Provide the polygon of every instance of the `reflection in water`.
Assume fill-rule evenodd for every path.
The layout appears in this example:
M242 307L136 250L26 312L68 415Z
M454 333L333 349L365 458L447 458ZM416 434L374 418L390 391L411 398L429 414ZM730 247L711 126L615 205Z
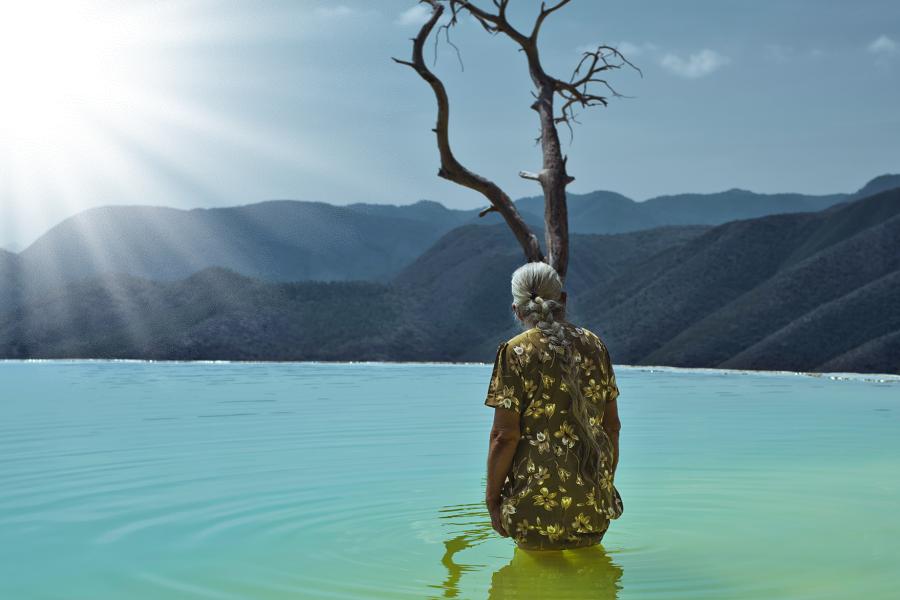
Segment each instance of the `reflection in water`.
M602 545L598 545L566 550L546 550L542 551L526 550L515 547L512 560L493 574L489 597L493 599L508 598L589 598L599 600L614 600L620 587L619 582L622 575L622 568L615 564L607 554Z
M493 599L510 598L590 598L596 600L614 600L617 596L623 571L621 567L613 562L601 544L577 549L536 551L520 549L510 540L513 553L511 561L493 574L488 597ZM446 551L441 560L448 573L441 585L431 586L441 590L443 598L454 598L460 595L460 580L465 573L477 570L486 566L456 563L454 555L464 549L473 547L496 535L490 525L490 519L483 505L478 503L447 507L441 510L440 519L451 519L453 536L444 541Z
M440 510L440 518L453 520L450 524L455 535L444 542L446 550L441 561L449 573L441 585L431 586L443 590L443 598L455 598L459 596L459 581L465 572L473 571L486 565L468 565L455 563L454 555L460 551L479 544L494 533L489 518L485 521L487 514L486 508L480 503L459 505L446 507ZM459 527L465 528L460 532Z

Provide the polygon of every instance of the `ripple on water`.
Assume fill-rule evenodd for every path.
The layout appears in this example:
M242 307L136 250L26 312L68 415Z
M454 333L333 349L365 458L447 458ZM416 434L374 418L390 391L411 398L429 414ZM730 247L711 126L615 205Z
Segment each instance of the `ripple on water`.
M68 598L73 588L89 598L502 598L889 598L899 588L896 507L900 498L900 482L891 476L900 466L896 386L877 382L809 377L622 369L622 459L617 481L627 509L597 548L561 553L527 553L494 534L481 501L490 414L481 404L490 366L283 365L98 363L57 365L3 363L0 432L0 563L8 570L0 580L0 597Z

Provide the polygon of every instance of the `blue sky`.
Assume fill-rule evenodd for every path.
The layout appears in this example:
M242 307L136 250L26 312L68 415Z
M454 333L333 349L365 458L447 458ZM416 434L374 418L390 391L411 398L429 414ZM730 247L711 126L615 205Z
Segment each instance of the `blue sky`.
M244 204L273 198L405 204L428 198L459 209L486 205L481 196L436 177L438 159L432 131L435 112L432 91L408 68L391 62L390 57L406 58L422 12L413 0L257 2L84 2L85 10L58 23L65 36L47 34L48 16L0 15L20 33L36 22L35 35L22 35L20 56L36 56L34 64L0 63L23 80L6 105L0 102L0 125L17 133L0 137L0 246L20 248L62 219L88 207L111 204L153 204L187 208ZM616 71L608 77L619 92L630 96L581 114L573 143L562 133L575 193L607 188L639 200L665 193L710 192L739 187L761 192L792 191L818 194L854 190L876 175L900 170L900 2L883 0L848 2L804 0L610 2L575 0L545 23L540 46L547 70L567 77L584 47L599 43L617 45L644 72ZM524 60L508 38L491 36L467 19L450 34L462 52L463 71L449 45L439 42L436 72L446 81L451 100L451 142L461 162L499 183L513 198L539 193L536 183L517 178L517 171L540 168L536 115L529 107L531 86ZM528 29L540 1L513 0L512 21ZM28 74L40 71L52 75L39 80Z

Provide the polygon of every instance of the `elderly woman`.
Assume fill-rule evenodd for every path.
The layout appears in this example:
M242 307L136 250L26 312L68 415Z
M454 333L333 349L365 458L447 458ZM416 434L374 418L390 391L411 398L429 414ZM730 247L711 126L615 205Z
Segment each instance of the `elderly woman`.
M619 422L616 399L619 394L606 346L593 332L565 321L565 295L558 272L545 262L530 262L517 269L512 276L513 311L525 330L498 347L485 405L495 408L487 464L486 502L494 529L503 537L512 537L520 548L531 550L557 550L599 544L610 523L623 513L623 503L613 481L619 457Z

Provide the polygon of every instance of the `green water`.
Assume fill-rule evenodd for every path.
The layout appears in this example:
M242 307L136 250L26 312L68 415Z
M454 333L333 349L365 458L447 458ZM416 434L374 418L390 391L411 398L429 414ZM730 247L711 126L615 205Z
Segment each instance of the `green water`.
M900 598L900 378L837 379L802 375L617 368L623 429L617 483L626 510L597 548L541 554L515 551L513 541L494 535L482 505L487 439L493 411L482 405L491 365L305 364L195 364L107 362L0 363L0 599L286 598L754 598Z

